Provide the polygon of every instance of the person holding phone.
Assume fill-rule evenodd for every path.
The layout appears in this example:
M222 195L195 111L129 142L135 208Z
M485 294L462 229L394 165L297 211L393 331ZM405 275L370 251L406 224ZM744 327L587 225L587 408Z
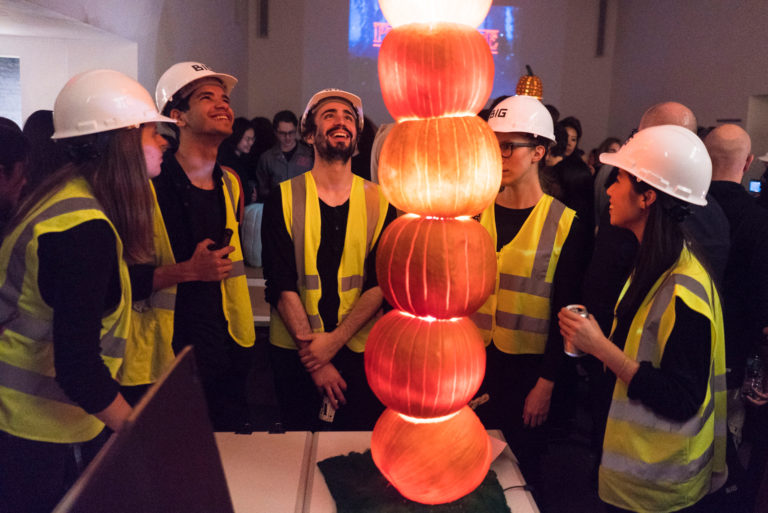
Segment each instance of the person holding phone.
M242 192L236 173L219 165L217 158L219 144L232 133L234 114L230 106L229 95L237 81L233 76L215 72L201 62L182 62L172 66L160 77L155 91L158 110L177 121L178 150L164 154L161 173L151 181L156 199L154 263L142 269L134 269L137 296L141 301L134 302L133 328L129 347L148 355L141 363L123 373L121 384L134 387L136 397L172 363L175 354L188 345L193 345L212 424L216 431L233 431L241 428L250 420L246 394L246 382L255 335L252 310L238 231Z
M114 70L94 70L70 78L57 97L53 112L54 138L67 147L73 162L53 173L29 193L10 222L0 250L0 464L0 511L50 512L107 439L109 430L119 431L131 411L114 378L124 361L125 342L129 331L131 296L128 265L152 259L152 196L147 177L158 173L165 140L157 134L156 123L174 121L158 114L149 94L138 82Z
M726 404L724 328L719 296L712 277L679 226L690 213L689 205L705 205L711 174L711 162L703 143L694 133L680 126L662 125L639 130L617 153L602 153L600 161L619 168L617 179L608 189L611 224L630 230L640 245L632 272L618 299L610 338L605 337L593 315L585 318L564 308L558 313L560 329L566 341L601 360L616 378L605 430L599 476L599 495L611 511L711 511L707 495L720 489L727 475L725 460Z

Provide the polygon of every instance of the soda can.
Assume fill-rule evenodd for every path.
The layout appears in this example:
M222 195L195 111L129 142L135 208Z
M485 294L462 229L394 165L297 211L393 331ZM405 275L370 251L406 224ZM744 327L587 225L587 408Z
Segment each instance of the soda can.
M581 357L585 355L585 353L573 345L564 340L564 350L565 354L571 357ZM565 307L568 310L576 313L585 318L588 318L588 311L584 306L572 304Z

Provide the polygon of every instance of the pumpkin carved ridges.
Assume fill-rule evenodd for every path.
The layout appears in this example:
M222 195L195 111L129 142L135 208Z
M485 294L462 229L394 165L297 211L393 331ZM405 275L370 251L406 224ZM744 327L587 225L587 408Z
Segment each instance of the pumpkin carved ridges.
M485 368L485 351L483 341L473 322L466 317L449 320L439 320L420 318L397 311L391 311L378 321L369 335L364 356L366 374L372 390L385 405L401 413L418 418L443 416L455 412L466 404L476 392L481 383Z
M376 269L379 284L388 302L397 308L418 316L431 316L442 319L469 315L482 305L492 291L495 283L496 263L492 240L485 229L473 219L436 219L407 215L397 219L383 232L378 248Z
M385 476L406 498L427 504L434 504L452 501L464 496L478 486L487 473L491 462L491 448L488 436L479 420L469 407L466 406L453 416L433 423L414 423L390 409L385 410L374 428L371 441L371 452L375 463Z
M440 22L435 24L417 23L409 24L389 32L380 47L378 64L382 94L387 109L396 120L458 115L474 115L484 106L492 91L494 66L487 42L479 32L473 28L459 23Z
M379 162L379 179L382 192L392 204L401 210L424 216L447 217L472 216L481 212L493 199L498 192L501 181L501 159L496 137L485 121L476 116L463 116L406 121L396 124L385 140ZM466 145L466 140L472 140L474 144Z

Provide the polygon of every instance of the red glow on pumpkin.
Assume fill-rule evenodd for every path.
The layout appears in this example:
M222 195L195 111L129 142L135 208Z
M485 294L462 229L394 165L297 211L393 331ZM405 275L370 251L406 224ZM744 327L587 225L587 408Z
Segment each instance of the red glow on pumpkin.
M439 116L474 115L482 109L491 94L493 83L494 64L485 38L473 27L452 23L440 23L436 25L412 24L394 29L385 37L380 49L378 62L380 83L384 102L391 115L398 121Z
M464 219L402 216L391 223L383 233L380 239L376 262L378 282L386 299L392 306L419 316L431 316L442 319L469 315L478 309L493 291L496 277L496 261L493 243L487 231L475 220L468 218Z
M465 406L458 414L440 422L412 423L393 410L387 409L378 420L372 434L371 449L373 460L384 475L405 498L427 504L437 504L453 501L473 491L485 478L491 463L491 447L489 438L482 424L472 410Z
M496 137L485 121L476 116L422 119L397 123L385 140L379 162L379 174L380 186L385 197L400 210L426 216L449 218L460 216L472 216L479 213L495 198L501 183L501 159Z
M383 404L400 413L416 418L438 417L450 414L459 410L475 395L482 381L485 370L485 349L484 342L473 322L467 317L450 320L435 320L431 322L396 311L391 311L376 322L368 337L364 354L366 374L370 387Z

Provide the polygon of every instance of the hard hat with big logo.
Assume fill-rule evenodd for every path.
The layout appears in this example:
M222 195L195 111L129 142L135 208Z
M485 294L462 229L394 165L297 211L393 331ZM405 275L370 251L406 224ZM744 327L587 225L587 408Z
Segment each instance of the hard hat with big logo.
M545 138L555 142L552 116L542 102L533 96L518 95L506 98L493 108L489 115L488 123L492 131L506 133L515 132L526 133Z
M51 139L61 139L80 136L140 125L149 122L177 122L172 119L159 114L149 92L135 80L118 71L105 69L99 69L81 73L71 78L60 91L55 101L53 112L54 133Z
M689 203L702 206L707 204L706 195L711 182L712 166L710 158L705 146L699 137L688 129L675 125L658 125L640 130L615 153L601 153L600 162L625 170L640 180L669 195Z
M357 116L358 132L362 131L364 122L362 100L357 95L338 89L331 88L319 91L310 99L300 120L300 133L304 134L307 117L313 112L320 103L334 99L340 99L352 106Z
M204 64L197 62L182 62L174 65L164 72L158 81L155 93L155 98L158 110L162 113L172 100L178 100L173 96L181 91L188 85L196 81L207 77L218 80L224 88L226 94L230 94L232 90L239 80L229 74L217 73Z

